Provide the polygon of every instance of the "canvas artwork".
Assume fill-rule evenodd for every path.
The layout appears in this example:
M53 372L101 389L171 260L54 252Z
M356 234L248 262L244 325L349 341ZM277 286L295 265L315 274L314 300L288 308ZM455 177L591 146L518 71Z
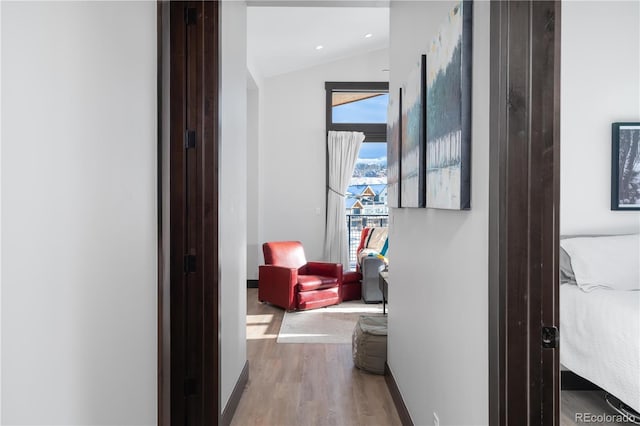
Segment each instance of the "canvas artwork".
M613 123L612 139L612 210L640 210L640 123Z
M427 88L427 121L426 125L427 143L427 174L426 178L427 194L427 207L458 210L470 208L471 99L471 58L472 4L468 1L462 1L454 5L436 37L429 46L426 82Z
M400 88L398 98L390 96L388 105L387 128L387 182L388 206L394 208L400 207L400 121L400 108L402 91Z
M410 74L405 84L402 95L401 134L401 207L425 207L424 175L424 127L425 123L424 112L424 101L425 93L424 78L426 66L426 56L424 54Z

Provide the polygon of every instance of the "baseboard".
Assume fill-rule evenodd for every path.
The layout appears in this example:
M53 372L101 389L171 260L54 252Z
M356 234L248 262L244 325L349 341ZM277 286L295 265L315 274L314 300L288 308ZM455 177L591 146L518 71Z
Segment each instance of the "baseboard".
M567 370L561 370L561 390L569 390L573 391L580 390L600 390L602 389L588 380L578 375L571 371Z
M386 383L393 400L403 426L414 426L414 425L396 382L390 369L387 363L385 361L385 367L384 374Z
M252 279L247 279L247 288L258 288L258 280Z
M222 425L226 426L230 425L244 390L248 382L249 374L249 364L247 360L232 392L227 403L225 408L222 413Z

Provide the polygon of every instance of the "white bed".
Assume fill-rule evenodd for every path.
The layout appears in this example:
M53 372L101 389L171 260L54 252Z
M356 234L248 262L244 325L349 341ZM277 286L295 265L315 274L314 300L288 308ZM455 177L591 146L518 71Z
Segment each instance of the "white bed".
M560 288L560 362L568 369L597 385L640 413L640 291L616 290L605 288L594 288L587 292L583 291L577 284L562 284Z
M560 290L560 361L565 367L609 392L640 413L640 292L599 289L586 293L576 285L564 284Z

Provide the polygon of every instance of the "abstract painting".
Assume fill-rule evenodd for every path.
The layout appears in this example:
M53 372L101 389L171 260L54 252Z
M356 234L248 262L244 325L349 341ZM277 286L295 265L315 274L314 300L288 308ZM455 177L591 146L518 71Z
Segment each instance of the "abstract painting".
M428 66L426 80L427 91L426 100L426 126L427 152L426 167L427 207L433 208L461 210L470 208L471 101L472 5L471 1L461 1L454 5L437 35L432 41L428 50Z
M612 191L611 210L640 210L640 123L636 122L634 123L613 123L612 128Z
M394 208L400 207L400 172L401 168L400 157L401 148L400 143L401 110L400 110L402 91L400 88L397 99L390 95L388 104L387 125L387 197L388 206Z
M425 207L425 195L424 182L425 164L424 166L425 152L424 134L425 118L424 110L425 102L425 82L426 56L422 55L419 61L409 75L404 87L402 95L401 134L401 207Z

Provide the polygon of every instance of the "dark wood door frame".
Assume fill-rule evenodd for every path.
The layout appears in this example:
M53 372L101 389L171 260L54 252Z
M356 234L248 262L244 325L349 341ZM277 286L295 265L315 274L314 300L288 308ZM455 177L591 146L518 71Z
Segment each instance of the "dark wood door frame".
M158 425L219 424L221 419L220 377L218 250L218 188L219 32L219 2L172 2L158 1L158 345Z
M491 1L491 68L490 189L489 310L489 417L490 425L559 425L559 349L541 347L543 327L559 327L558 304L559 199L560 95L560 2L544 1Z

